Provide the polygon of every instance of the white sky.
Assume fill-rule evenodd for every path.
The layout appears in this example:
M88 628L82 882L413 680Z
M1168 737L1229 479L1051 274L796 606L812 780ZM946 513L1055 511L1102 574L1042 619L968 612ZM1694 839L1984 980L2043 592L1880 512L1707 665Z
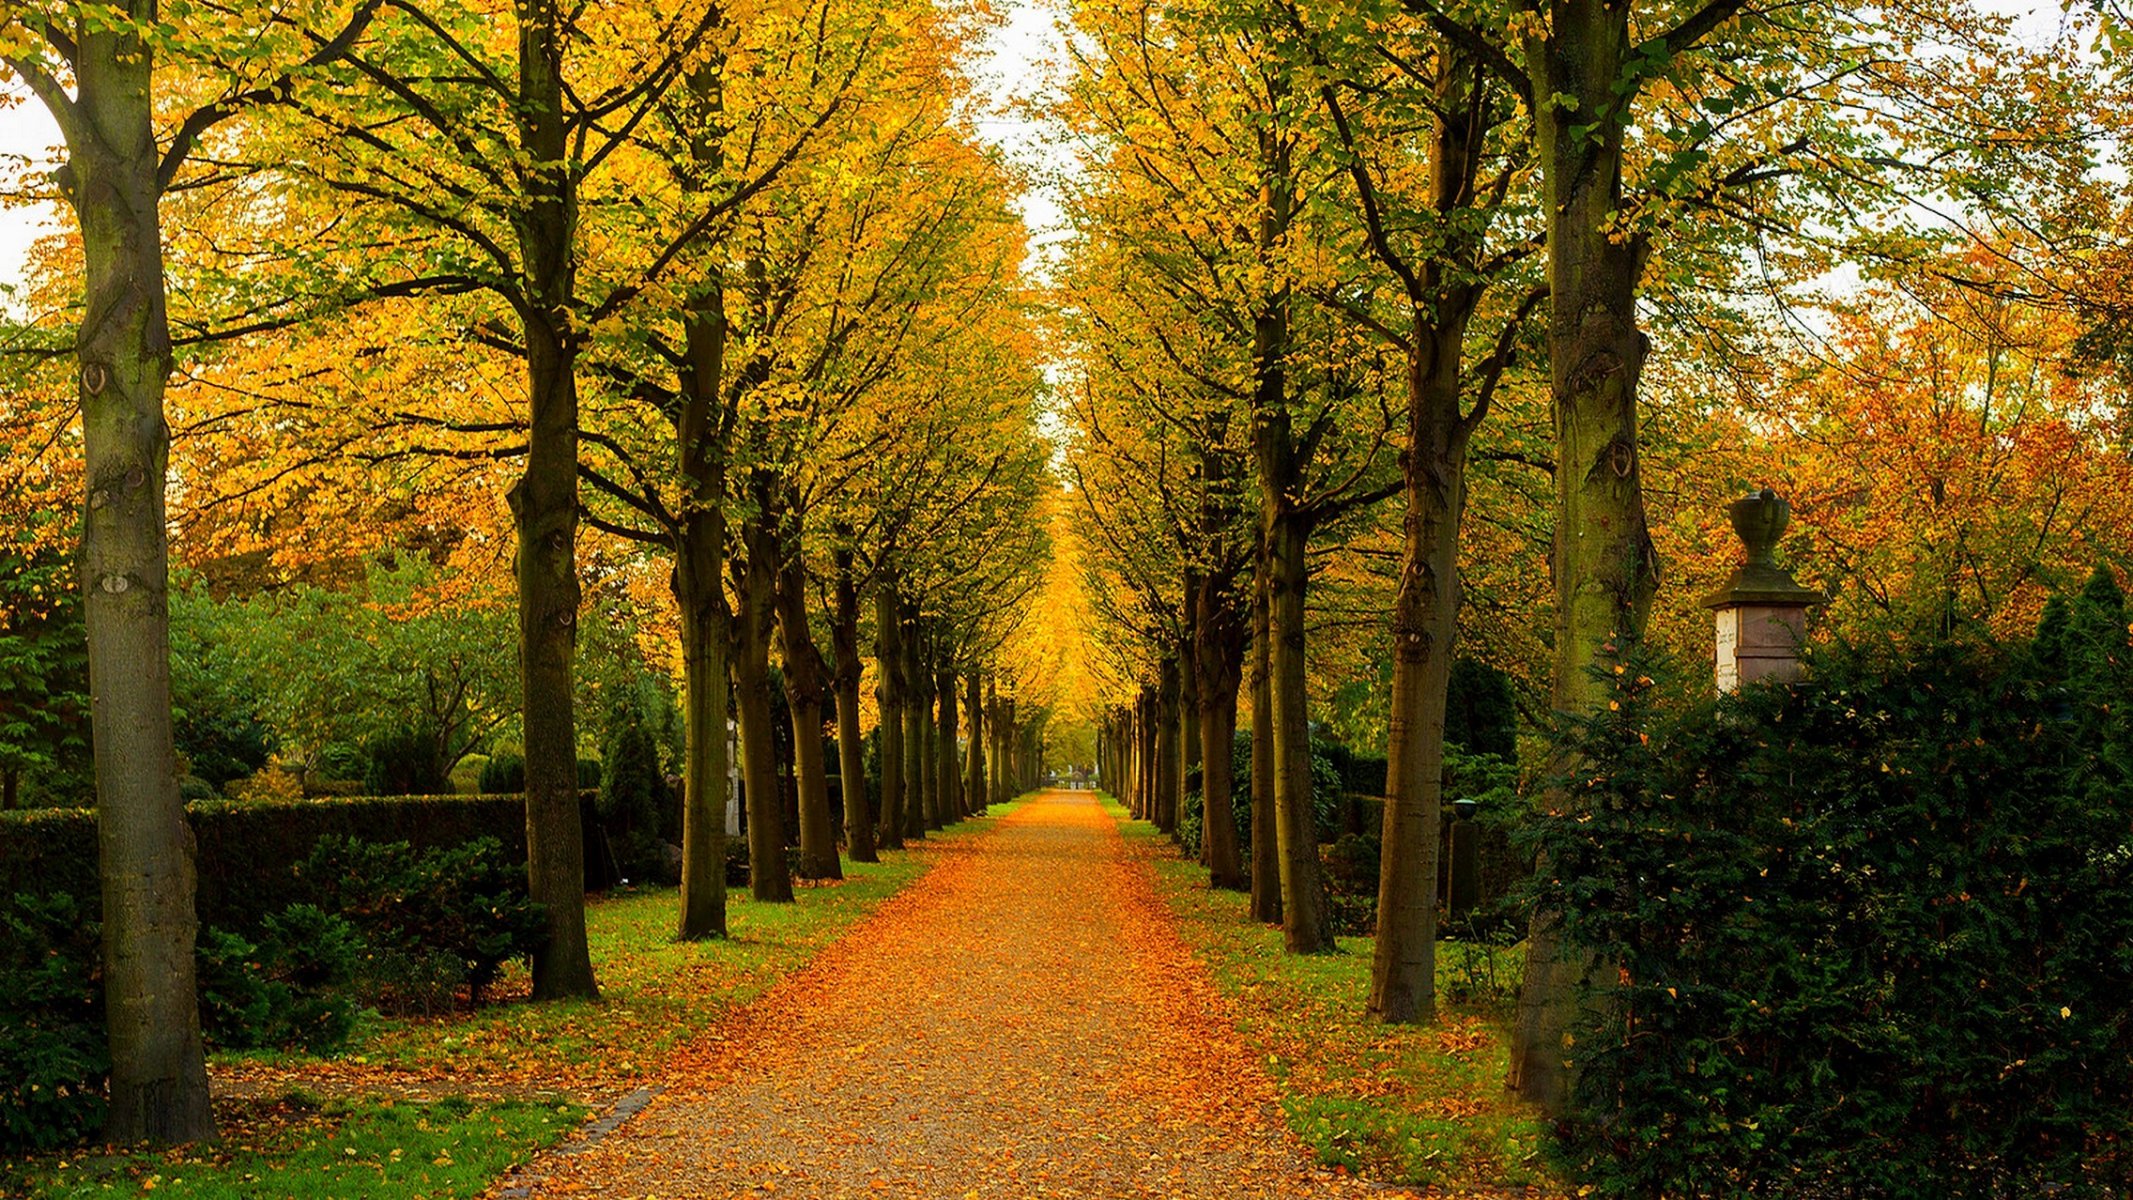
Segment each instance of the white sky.
M1061 235L1060 209L1055 196L1041 182L1056 167L1059 148L1048 144L1042 125L1016 104L1036 100L1046 81L1047 64L1058 61L1058 0L1005 0L1005 19L973 66L972 76L994 110L980 121L981 132L1031 171L1036 184L1024 197L1022 208L1038 246ZM0 164L52 163L60 137L42 105L19 96L0 111ZM48 204L0 205L0 287L20 282L29 245L59 218ZM1985 7L2018 17L2023 36L2036 41L2048 40L2060 26L2060 7L2049 0L1983 0Z

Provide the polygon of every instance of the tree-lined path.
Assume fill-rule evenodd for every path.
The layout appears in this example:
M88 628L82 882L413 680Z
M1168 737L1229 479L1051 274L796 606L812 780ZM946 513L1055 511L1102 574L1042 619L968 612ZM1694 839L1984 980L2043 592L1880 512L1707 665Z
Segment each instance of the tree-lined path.
M642 1114L590 1149L537 1162L525 1175L537 1196L591 1192L617 1196L984 1197L1289 1197L1330 1194L1282 1123L1257 1057L1241 1045L1224 1003L1179 937L1143 866L1131 861L1115 823L1090 794L1052 791L1019 808L983 836L939 844L940 863L823 955L680 1060L667 1091Z

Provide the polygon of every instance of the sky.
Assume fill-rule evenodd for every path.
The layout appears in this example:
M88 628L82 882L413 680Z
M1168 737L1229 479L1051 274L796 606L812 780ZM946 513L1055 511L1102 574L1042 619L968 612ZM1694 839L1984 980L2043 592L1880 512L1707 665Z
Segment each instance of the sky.
M1030 169L1039 181L1056 158L1057 148L1048 144L1042 124L1017 104L1036 99L1045 83L1048 64L1059 60L1058 0L1007 0L1002 20L972 66L972 75L988 113L980 117L980 132ZM22 94L0 95L11 103L0 109L0 165L52 163L60 135L43 107ZM28 247L59 218L49 205L0 206L0 287L20 282ZM2059 26L2060 7L2049 0L1982 0L1988 8L2017 17L2023 36L2038 41L2049 39ZM1054 194L1040 183L1023 196L1022 209L1038 246L1062 236L1061 210Z

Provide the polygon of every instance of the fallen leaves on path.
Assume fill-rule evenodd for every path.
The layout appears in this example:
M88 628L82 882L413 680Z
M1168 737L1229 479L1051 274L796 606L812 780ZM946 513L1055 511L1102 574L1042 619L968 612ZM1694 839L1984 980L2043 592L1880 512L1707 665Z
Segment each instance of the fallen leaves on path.
M529 1174L536 1195L862 1197L1284 1199L1351 1193L1358 1185L1315 1169L1281 1121L1263 1065L1239 1040L1229 1008L1180 937L1144 866L1127 853L1113 822L1086 793L1053 793L1019 810L986 835L929 847L937 865L795 975L672 1057L665 1094L636 1119L593 1147L543 1160Z

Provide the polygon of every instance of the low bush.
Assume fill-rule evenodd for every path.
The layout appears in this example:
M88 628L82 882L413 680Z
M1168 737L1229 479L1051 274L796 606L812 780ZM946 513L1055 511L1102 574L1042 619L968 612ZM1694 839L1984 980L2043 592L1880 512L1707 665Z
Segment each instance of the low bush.
M63 894L35 895L24 893L0 904L0 1148L44 1149L81 1140L101 1124L105 1108L104 1088L109 1069L103 1026L98 924L73 898Z
M490 757L481 770L479 778L479 791L484 794L522 794L525 789L525 764L522 756L511 753L500 753Z
M257 943L224 929L203 929L198 948L198 986L203 1035L211 1045L237 1049L297 1047L315 1053L331 1053L344 1047L355 1030L359 1006L348 991L364 949L362 939L347 920L311 905L299 904L266 919L264 931Z
M1539 827L1552 868L1539 889L1571 945L1597 962L1572 1048L1579 1115L1570 1149L1602 1195L1737 1197L2103 1197L2133 1189L2133 990L2133 662L2123 605L2107 594L2085 627L2077 609L2066 628L2095 630L2084 653L2042 645L2009 650L1942 643L1887 657L1845 651L1819 656L1805 684L1751 688L1716 702L1667 706L1648 666L1617 665L1614 702L1566 735L1576 755L1569 810Z
M657 745L639 703L632 694L611 712L603 745L603 776L599 787L597 808L621 875L629 880L677 882L669 877L666 850L668 832L664 823L671 804Z
M418 728L402 727L376 735L365 743L365 790L374 795L439 795L452 793L448 767L439 759L435 738Z
M1345 834L1321 850L1329 903L1329 914L1336 934L1349 936L1366 936L1374 934L1381 858L1381 842L1377 834Z
M290 867L305 858L322 836L337 835L375 841L406 841L419 850L487 837L500 841L509 857L523 860L525 811L519 795L470 797L369 797L198 802L188 805L187 816L196 841L197 881L196 908L201 924L254 933L266 917L305 899ZM63 892L76 897L93 917L99 901L96 813L94 809L43 809L0 813L0 898L19 892Z
M465 986L470 1003L477 1005L505 962L529 956L543 939L544 912L526 893L522 867L504 853L501 844L490 838L417 852L404 842L378 843L335 836L321 839L295 872L316 906L345 917L366 940L366 955L355 973L359 990L380 1007L432 1010L440 986Z

